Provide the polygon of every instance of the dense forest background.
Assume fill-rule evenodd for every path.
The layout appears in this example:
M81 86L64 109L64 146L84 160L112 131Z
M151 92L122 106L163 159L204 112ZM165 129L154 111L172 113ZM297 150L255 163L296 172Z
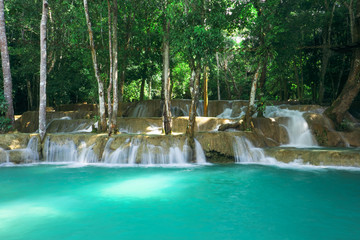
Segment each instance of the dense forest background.
M119 78L124 81L123 101L132 101L162 98L163 35L165 31L164 21L169 27L170 63L170 86L171 98L191 98L189 87L191 75L191 61L201 65L202 75L208 75L208 97L214 100L249 99L252 80L260 68L259 84L257 98L284 101L292 100L307 103L329 104L338 97L349 75L353 50L360 45L352 41L351 24L351 15L356 9L357 1L313 0L251 0L247 1L225 0L156 0L124 0L118 2L117 18ZM79 103L97 103L98 99L97 83L95 79L83 3L75 0L49 0L49 11L47 39L47 105L55 107L60 104ZM6 0L5 6L6 31L10 57L15 114L19 114L25 111L38 109L39 103L40 24L42 4L41 0ZM92 24L101 80L108 84L110 71L109 48L108 0L91 0L89 4L89 12ZM200 92L204 89L201 77Z

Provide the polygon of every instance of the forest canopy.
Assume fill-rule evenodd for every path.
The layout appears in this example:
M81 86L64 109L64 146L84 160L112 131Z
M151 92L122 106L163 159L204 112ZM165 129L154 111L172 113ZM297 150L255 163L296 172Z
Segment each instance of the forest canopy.
M170 94L172 99L181 98L191 98L190 83L192 68L198 68L202 77L206 67L208 78L208 99L249 99L251 83L255 73L260 69L259 84L257 98L284 101L292 100L307 103L329 104L338 98L353 68L354 49L359 49L359 38L354 39L352 14L359 15L359 2L352 0L237 0L117 0L117 34L119 77L123 82L123 102L162 98L163 37L166 31L164 23L168 24L170 59ZM66 0L59 1L48 0L49 8L47 31L47 105L55 107L60 104L79 103L98 103L98 93L89 43L89 36L82 1ZM38 108L39 96L40 30L39 25L41 17L42 0L6 0L5 5L6 32L9 49L13 87L14 110L17 114ZM109 37L109 1L95 0L89 2L89 15L91 20L100 77L107 87L110 78ZM199 78L200 92L204 91L203 78Z

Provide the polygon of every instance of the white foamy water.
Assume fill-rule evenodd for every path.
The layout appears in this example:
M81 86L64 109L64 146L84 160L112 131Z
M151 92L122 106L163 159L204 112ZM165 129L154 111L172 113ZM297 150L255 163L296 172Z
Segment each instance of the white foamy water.
M67 139L63 141L58 142L54 141L51 141L49 137L45 139L44 150L44 158L45 162L52 163L94 163L98 162L98 158L94 152L93 148L95 144L87 147L85 142L81 142L79 146L76 146L72 140Z
M11 156L16 156L17 160L17 162L28 164L29 163L34 163L39 161L38 146L38 138L34 136L35 137L31 137L26 148L9 150L5 150L1 148L0 149L0 162L3 162L2 166L3 165L14 165L10 161Z
M114 150L111 149L111 146L114 139L110 138L106 144L102 159L102 162L112 164L119 164L132 166L133 165L145 165L149 166L158 165L183 165L187 164L188 160L188 148L186 144L181 147L180 143L174 143L169 147L151 144L143 140L135 138L130 138L128 139L118 147Z
M306 121L303 117L303 112L295 110L284 109L277 107L273 106L269 106L265 108L264 116L268 118L272 117L286 117L287 119L283 126L286 130L289 138L289 143L285 146L300 147L313 147L318 145L312 134Z
M274 158L269 157L265 155L263 149L255 147L250 141L243 136L240 137L236 136L233 145L235 161L237 163L257 163L276 164L277 162L278 161Z
M198 164L206 164L206 157L202 147L198 140L194 139L195 143L196 162Z
M286 129L289 139L289 143L284 146L298 147L302 148L307 147L314 147L318 146L316 141L312 134L306 121L303 117L303 112L281 108L277 106L267 106L263 115L267 118L283 117L288 119L281 125ZM221 118L234 118L233 114L233 110L229 108L226 108L223 113L220 114L216 117ZM240 113L236 118L242 117L246 111L246 107L242 107ZM256 115L252 116L256 118Z

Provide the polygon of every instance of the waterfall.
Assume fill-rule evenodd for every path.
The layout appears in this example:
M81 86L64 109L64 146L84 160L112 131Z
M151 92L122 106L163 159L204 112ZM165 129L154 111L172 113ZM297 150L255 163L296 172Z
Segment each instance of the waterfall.
M129 115L129 117L137 118L146 117L150 117L147 115L149 115L146 105L142 103L138 103L133 110Z
M66 139L65 141L60 143L52 141L51 141L49 137L47 137L45 141L44 148L44 157L46 162L77 162L77 148L74 142L70 140Z
M38 146L38 141L39 141L38 137L34 137L36 136L32 137L31 137L26 148L24 150L22 154L25 160L24 162L37 162L39 161Z
M206 159L205 154L201 145L198 141L199 140L194 139L195 143L196 160L196 163L199 164L204 164L206 163Z
M284 146L303 147L313 147L318 145L312 134L306 121L303 117L303 112L295 110L284 109L276 106L267 106L263 115L268 118L280 117L284 117L288 119L281 125L286 129L289 139L289 143ZM221 118L232 118L233 113L233 109L227 108L220 114L216 117ZM246 107L240 107L240 113L237 117L241 117L245 115Z
M37 162L39 161L38 146L38 138L34 136L32 137L31 137L28 143L26 148L9 150L0 149L0 154L2 159L6 158L5 159L5 163L10 165L10 158L13 162L18 163L32 163ZM4 160L0 160L0 162L4 162Z
M187 149L184 144L182 152L180 148L180 143L175 143L168 147L166 146L155 145L147 142L146 140L141 140L137 138L128 139L123 143L116 149L112 151L111 149L111 145L114 140L112 137L106 144L102 159L103 163L133 165L138 164L150 166L155 165L183 165L187 163L188 158Z
M220 114L215 117L220 118L224 118L226 119L231 118L231 117L233 110L230 108L225 108L225 110Z
M98 162L98 158L96 154L94 153L93 148L95 145L96 144L90 145L92 146L87 147L85 142L81 142L79 149L80 151L78 155L78 162L83 163L94 163Z
M93 148L96 145L87 146L85 142L81 142L77 148L76 144L71 140L67 139L61 142L51 141L49 137L45 139L44 150L44 161L52 163L63 163L61 162L68 163L94 163L98 162L98 156L94 153Z
M298 111L294 110L284 109L278 107L272 106L268 106L270 107L266 107L264 114L265 117L286 117L287 121L283 125L287 132L289 139L289 143L285 146L304 147L310 147L317 146L316 140L314 139L306 121L303 117L303 112Z
M243 136L240 137L236 136L233 145L235 161L237 163L268 163L266 164L273 163L277 163L276 159L269 157L266 156L264 152L261 148L257 148L247 139Z
M2 148L0 148L0 164L9 164L10 161L8 160L10 159L8 151L7 151Z

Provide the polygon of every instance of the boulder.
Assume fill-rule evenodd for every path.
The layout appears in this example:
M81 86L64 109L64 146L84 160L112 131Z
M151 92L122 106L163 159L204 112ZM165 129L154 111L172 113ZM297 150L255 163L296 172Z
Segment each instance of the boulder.
M333 147L346 147L350 146L355 147L360 147L360 128L353 128L345 132L336 131L333 122L328 118L322 114L316 113L304 113L304 117L313 133L317 141L320 146Z

